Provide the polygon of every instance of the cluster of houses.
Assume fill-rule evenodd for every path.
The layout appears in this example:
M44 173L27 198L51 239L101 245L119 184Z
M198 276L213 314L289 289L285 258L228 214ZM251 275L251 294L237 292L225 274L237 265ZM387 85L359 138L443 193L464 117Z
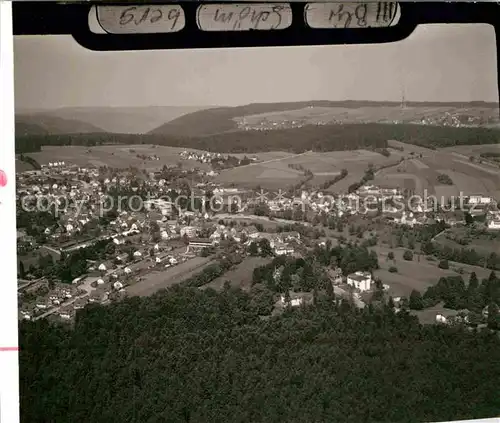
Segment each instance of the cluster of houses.
M41 289L46 289L48 293L46 297L41 300L38 296L32 308L33 309L21 308L19 312L20 317L25 320L31 320L37 316L46 312L52 308L57 307L69 301L73 301L72 305L78 307L82 305L78 300L79 290L74 286L60 284L51 290L48 290L46 281L42 280L27 285L19 290L19 295L23 292L30 294L36 294Z
M488 229L493 230L500 230L500 211L498 210L498 206L494 198L487 196L479 195L476 195L468 197L467 202L467 206L469 206L471 215L486 215L486 225Z
M439 324L447 325L462 324L468 325L472 324L473 319L471 318L472 314L468 309L455 310L447 309L446 312L437 313L435 317L435 322ZM478 323L478 328L483 328L487 326L486 321L488 317L489 311L489 304L483 308L480 314L476 314L476 321L482 321L482 323Z
M422 117L419 123L423 125L443 126L460 127L464 127L482 125L494 122L494 120L486 118L486 120L484 116L475 116L459 114L455 113L446 112L443 114L438 116Z
M242 130L262 130L284 129L293 128L299 128L305 125L315 124L318 125L325 125L335 123L341 124L350 121L347 119L323 120L316 118L314 122L310 119L282 119L278 120L265 118L249 121L244 118L237 120L238 128ZM461 127L483 125L489 123L494 122L494 119L486 118L482 116L471 116L455 113L446 112L441 115L423 117L415 122L423 125L444 126ZM400 120L396 120L391 123L404 123Z
M230 226L215 222L217 215L202 211L179 211L170 200L161 197L174 191L180 195L181 190L172 186L164 179L151 178L143 181L155 195L144 202L144 207L137 211L121 211L104 225L102 221L102 201L106 194L106 187L110 185L132 186L133 176L123 176L103 177L98 169L67 166L64 162L55 162L43 167L41 171L32 171L18 175L17 194L19 200L25 197L32 200L26 204L32 205L42 198L54 203L60 211L58 226L43 229L47 238L62 251L69 251L86 246L97 239L111 238L118 248L132 238L131 244L137 247L133 255L133 263L128 262L126 255L120 253L114 260L97 264L85 277L76 281L74 285L86 287L86 295L64 306L72 297L50 293L46 303L36 304L36 314L63 304L59 313L62 319L70 318L78 307L90 302L106 302L112 294L125 293L128 277L138 277L148 268L174 266L201 250L219 245L224 240L231 240L243 246L266 239L275 255L294 255L301 251L302 239L298 232L271 233L259 231L255 226ZM366 197L375 198L375 211L380 214L380 203L390 199L389 204L382 209L383 215L392 223L411 226L436 222L426 216L431 207L422 201L415 204L411 211L396 207L393 203L402 202L405 198L399 189L365 185L353 193L334 196L326 195L319 191L303 191L299 196L288 198L279 195L274 198L264 199L271 212L290 210L305 204L314 212L331 214L339 217L367 213ZM372 290L374 282L370 273L356 272L345 277L337 272L333 279L339 284L345 284L361 294ZM500 230L500 212L490 209L493 199L482 196L470 196L467 203L474 209L486 210L488 228ZM209 185L211 193L222 201L234 195L243 198L240 190ZM196 153L184 151L180 158L207 161L224 157L218 153ZM167 247L169 240L185 240L187 250L182 257L170 254ZM149 246L136 240L135 235L145 235L153 245L154 255L148 254ZM92 241L79 241L91 229L98 227L100 231L99 237L93 236ZM295 297L290 300L292 306L301 304L305 300ZM202 195L208 184L200 184L194 188ZM240 207L244 210L250 199L246 198ZM460 222L449 217L446 223L455 224ZM31 314L27 311L24 318L30 318Z
M47 166L46 164L47 167L52 168L64 167L65 166L65 162L63 161L59 161L61 162L49 162ZM42 169L46 166L45 165L41 165Z
M300 128L306 125L311 125L322 126L336 123L341 124L344 122L340 119L335 119L331 118L324 120L318 115L313 119L309 118L305 119L282 119L270 118L266 117L259 119L252 118L251 121L244 117L236 120L238 129L248 131L264 131L284 129ZM314 106L310 106L308 108L314 108Z
M263 239L267 239L271 248L276 255L293 255L296 251L297 246L301 245L300 234L295 231L279 233L278 234L263 232L259 232L256 227L252 225L239 229L228 227L222 224L215 224L212 228L213 232L206 238L199 238L197 229L193 227L189 227L183 228L186 235L189 239L188 249L195 250L202 248L216 246L223 240L232 240L247 246L253 242L257 242Z
M345 284L352 293L358 304L363 308L364 304L360 299L362 294L372 291L373 287L373 281L371 272L358 271L348 275L344 278L341 270L338 268L330 271L329 273L330 279L333 285L338 287L339 286ZM288 295L281 295L277 303L277 307L297 307L312 302L312 293L306 293L289 291ZM388 289L390 287L385 284L384 289ZM275 273L275 278L280 275ZM340 291L345 293L347 292L341 289Z
M500 230L500 211L489 211L486 218L486 221L488 229L493 230Z
M185 150L178 154L182 160L193 160L197 161L201 163L209 163L213 160L223 159L226 157L220 153L189 151Z
M39 318L48 315L57 316L64 320L71 319L77 311L90 303L107 304L111 298L119 298L127 293L126 289L130 284L142 280L143 276L150 271L161 267L168 268L175 266L189 260L190 256L172 252L171 248L155 244L153 248L148 251L148 245L138 245L132 255L132 261L130 261L129 253L122 253L113 258L102 262L98 262L91 266L86 274L74 279L71 285L57 283L55 289L47 290L47 294L42 297L37 297L36 303L32 304L30 310L25 303L20 311L20 318L29 320ZM42 280L21 288L19 292L34 292L41 285L48 287L47 280Z

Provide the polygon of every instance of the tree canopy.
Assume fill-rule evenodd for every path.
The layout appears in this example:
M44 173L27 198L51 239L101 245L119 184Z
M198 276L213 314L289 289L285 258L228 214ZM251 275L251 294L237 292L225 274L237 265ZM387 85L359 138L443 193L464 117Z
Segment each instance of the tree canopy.
M393 124L365 123L363 124L336 124L320 126L310 125L298 128L263 131L233 131L204 135L190 136L171 134L146 134L140 136L140 143L197 149L228 153L253 153L271 151L288 151L298 153L310 150L317 151L333 151L363 149L371 149L379 151L388 147L387 140L395 140L430 148L477 144L497 144L500 133L500 129L490 128L451 127L410 124ZM79 145L92 146L108 144L138 144L137 134L85 133L83 134L61 134L49 135L45 134L23 135L16 137L16 153L26 153L39 151L43 145Z
M259 317L259 298L232 288L220 292L176 287L147 298L132 298L107 306L91 305L78 312L74 328L69 329L43 321L20 323L20 390L22 421L79 422L200 422L204 421L259 422L358 422L365 421L418 422L490 417L500 413L497 376L500 372L500 341L497 336L484 333L474 334L459 328L422 326L405 312L396 314L387 308L355 310L347 303L323 302L286 311L281 315L264 320Z

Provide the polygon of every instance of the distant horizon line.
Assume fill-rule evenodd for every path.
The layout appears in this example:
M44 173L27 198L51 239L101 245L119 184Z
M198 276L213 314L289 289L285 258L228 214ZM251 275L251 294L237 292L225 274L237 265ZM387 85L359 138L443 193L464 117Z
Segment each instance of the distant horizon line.
M355 99L327 100L323 99L321 100L305 100L283 101L257 102L253 102L234 105L145 105L136 106L130 105L108 105L110 106L96 105L63 106L43 108L45 107L36 107L32 108L26 107L15 107L15 112L46 112L71 109L137 109L160 108L169 107L176 108L233 108L259 104L279 104L302 103L341 103L346 102L367 103L418 104L432 103L433 104L470 104L472 103L494 105L499 105L500 101L474 100L446 100L442 101L428 100L407 100L403 101L393 100L361 100Z

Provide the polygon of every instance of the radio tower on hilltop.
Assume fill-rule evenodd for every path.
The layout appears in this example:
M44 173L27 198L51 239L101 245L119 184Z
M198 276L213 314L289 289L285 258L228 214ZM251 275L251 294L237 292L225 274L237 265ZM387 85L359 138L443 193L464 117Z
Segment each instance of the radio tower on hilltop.
M398 51L398 56L399 54L398 62L398 66L397 71L398 69L399 80L401 92L401 109L403 110L407 108L405 92L405 87L403 67L401 61L402 54L402 50L399 46Z
M405 82L401 81L401 109L403 110L407 108L406 100L405 95L405 88L404 83Z

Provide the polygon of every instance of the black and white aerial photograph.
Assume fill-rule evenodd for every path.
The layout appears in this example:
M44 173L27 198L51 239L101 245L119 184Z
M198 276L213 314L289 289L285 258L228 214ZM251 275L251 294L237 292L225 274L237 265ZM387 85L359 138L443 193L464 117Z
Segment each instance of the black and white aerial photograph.
M20 420L25 423L304 422L435 422L500 416L500 210L500 131L495 30L487 24L420 24L408 38L392 43L310 46L124 51L93 51L81 46L71 35L18 35L14 39L18 318L19 322Z

